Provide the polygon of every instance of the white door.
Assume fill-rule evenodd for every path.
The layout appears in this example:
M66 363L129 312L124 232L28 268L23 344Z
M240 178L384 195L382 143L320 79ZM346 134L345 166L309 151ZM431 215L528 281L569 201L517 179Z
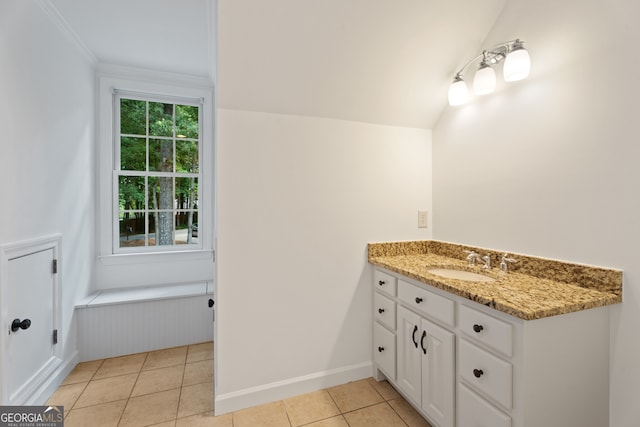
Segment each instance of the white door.
M54 342L54 330L56 326L56 281L53 266L56 248L50 247L35 252L10 255L3 263L4 270L2 288L2 326L4 336L2 340L2 392L2 404L26 404L36 389L53 371L61 360L56 355L57 346Z
M420 323L420 317L414 313L404 308L399 306L397 310L397 323L398 327L397 338L398 355L397 362L397 382L399 386L416 404L420 404L421 400L421 359L418 347L421 332Z
M422 318L422 331L420 342L420 350L422 354L422 408L440 427L454 427L454 391L455 377L454 352L455 338L454 334Z

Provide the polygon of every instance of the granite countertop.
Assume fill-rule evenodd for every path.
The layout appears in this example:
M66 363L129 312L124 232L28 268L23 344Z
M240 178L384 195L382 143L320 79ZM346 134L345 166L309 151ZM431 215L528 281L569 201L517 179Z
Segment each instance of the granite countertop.
M506 274L497 268L504 252L437 241L416 241L410 242L371 243L368 247L368 259L370 263L451 293L525 320L533 320L622 302L622 271L618 270L515 254L509 254L518 261L509 265L510 269ZM453 268L483 274L497 280L491 282L477 282L445 278L427 272L434 268ZM490 255L493 267L489 270L482 269L482 265L468 266L465 250L472 250L481 255Z

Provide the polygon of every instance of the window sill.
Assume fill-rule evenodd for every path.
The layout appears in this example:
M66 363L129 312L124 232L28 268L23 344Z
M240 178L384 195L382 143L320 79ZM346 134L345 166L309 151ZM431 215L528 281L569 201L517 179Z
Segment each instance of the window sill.
M174 251L170 252L140 253L120 254L113 254L98 256L98 260L104 265L116 265L139 264L148 264L185 261L197 261L210 259L213 260L213 256L214 250L207 250Z

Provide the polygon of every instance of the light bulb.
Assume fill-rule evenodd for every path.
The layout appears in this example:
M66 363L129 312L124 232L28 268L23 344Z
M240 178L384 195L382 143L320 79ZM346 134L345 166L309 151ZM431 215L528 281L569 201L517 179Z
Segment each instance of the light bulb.
M448 96L449 104L452 106L458 106L463 104L467 102L468 96L468 90L466 84L460 76L456 76L453 82L449 87Z
M477 95L483 95L491 93L495 90L496 84L496 76L494 70L483 61L480 66L474 77L473 84L474 93Z
M518 44L513 51L508 54L505 60L503 70L504 80L508 82L518 81L524 79L529 75L531 64L530 56L527 50L523 48L521 44Z

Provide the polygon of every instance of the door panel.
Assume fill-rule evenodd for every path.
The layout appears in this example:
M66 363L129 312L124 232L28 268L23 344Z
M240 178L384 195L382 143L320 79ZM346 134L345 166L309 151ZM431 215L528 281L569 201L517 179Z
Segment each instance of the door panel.
M49 375L56 363L55 347L53 343L53 331L55 327L55 318L56 284L52 265L54 258L54 247L8 259L5 278L2 307L4 312L2 318L5 337L3 344L4 403L15 404L23 404L32 392L37 382ZM14 319L28 319L32 322L27 329L12 330L11 326Z
M397 310L398 322L397 343L398 349L397 372L397 381L399 386L416 404L420 404L421 398L421 375L420 354L416 345L419 341L421 332L419 316L403 307L399 306Z
M454 355L455 335L448 331L422 318L422 327L425 332L425 344L421 348L423 353L422 358L422 407L425 412L442 427L454 427L454 386L455 376Z

